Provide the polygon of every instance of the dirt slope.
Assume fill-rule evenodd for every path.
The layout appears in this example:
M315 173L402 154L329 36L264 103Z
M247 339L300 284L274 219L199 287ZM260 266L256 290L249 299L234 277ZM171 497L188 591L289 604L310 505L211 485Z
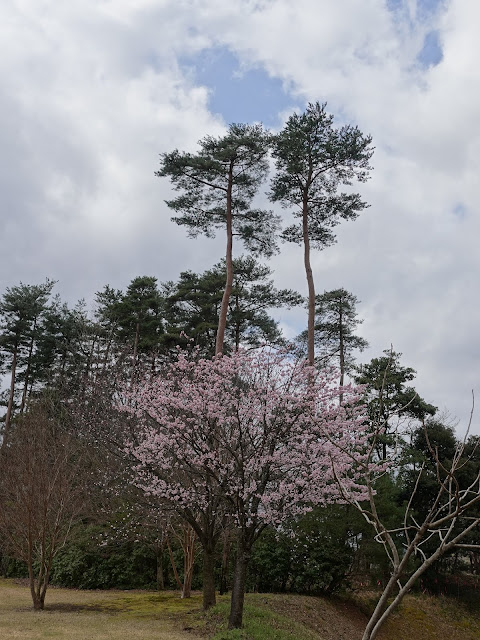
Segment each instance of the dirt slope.
M480 613L470 612L455 601L446 598L420 595L421 596L407 596L400 610L392 616L378 636L378 640L480 640ZM374 594L364 594L363 598L359 599L358 606L351 601L276 594L263 597L264 605L282 614L293 618L318 634L319 640L360 640L367 621L367 616L360 609L366 609L373 603ZM256 595L260 604L262 595Z

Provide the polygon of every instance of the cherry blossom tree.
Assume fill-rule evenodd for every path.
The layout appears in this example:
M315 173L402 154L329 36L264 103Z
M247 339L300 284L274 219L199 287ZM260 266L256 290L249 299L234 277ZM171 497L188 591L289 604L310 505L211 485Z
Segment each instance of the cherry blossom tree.
M136 484L147 493L171 504L196 532L207 559L204 569L204 607L214 603L213 554L224 522L233 522L236 532L237 550L229 627L238 628L242 623L246 571L253 545L267 525L278 525L288 518L304 513L317 504L324 504L339 499L339 491L332 470L332 459L345 487L360 500L365 496L363 488L352 474L348 452L354 444L359 448L366 440L364 411L354 387L343 387L344 404L339 405L339 389L332 374L322 373L281 353L262 349L252 352L240 351L229 356L194 360L182 354L161 377L154 377L129 390L123 403L139 422L135 440L127 443L126 450L136 461Z

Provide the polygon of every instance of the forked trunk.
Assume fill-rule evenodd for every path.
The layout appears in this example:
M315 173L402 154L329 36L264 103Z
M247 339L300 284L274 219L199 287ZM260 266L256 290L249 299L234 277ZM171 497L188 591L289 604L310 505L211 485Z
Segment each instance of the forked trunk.
M408 580L399 588L399 581L405 572L408 562L416 547L416 543L423 538L425 531L420 536L419 532L407 549L400 563L392 573L386 586L365 629L362 640L374 640L382 626L395 609L400 605L403 599L422 575L441 557L452 549L455 545L451 542L445 545L442 545L421 564L414 573L409 576ZM393 594L399 589L396 595ZM389 601L393 596L393 600Z
M28 562L29 583L33 606L34 610L43 610L44 608L45 597L49 579L49 571L44 574L40 571L40 575L35 581L35 576L32 557L30 555Z
M386 620L385 611L387 607L388 599L396 585L397 577L396 575L391 577L384 590L368 622L361 640L373 640L377 635L380 628L385 620Z

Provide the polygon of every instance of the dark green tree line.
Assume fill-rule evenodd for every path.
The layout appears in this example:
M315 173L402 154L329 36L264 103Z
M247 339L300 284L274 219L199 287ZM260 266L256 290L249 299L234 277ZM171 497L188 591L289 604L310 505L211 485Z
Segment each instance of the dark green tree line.
M276 322L269 314L270 309L283 307L290 308L303 302L302 297L290 289L277 290L269 278L273 274L268 267L259 263L251 256L237 258L233 262L233 284L228 309L225 337L225 347L229 350L238 350L241 344L248 346L257 346L264 342L281 344L283 338ZM199 275L189 271L181 273L179 281L166 283L163 288L166 329L169 343L175 346L190 339L206 353L213 356L226 271L225 261L221 261L212 268Z
M16 398L21 412L25 409L29 390L32 383L32 365L42 324L47 308L47 303L55 282L48 280L42 285L28 285L22 284L7 288L0 302L0 361L4 372L10 372L10 382L7 397L7 406L3 431L2 448L7 443L15 408ZM22 391L18 390L18 383L23 383Z

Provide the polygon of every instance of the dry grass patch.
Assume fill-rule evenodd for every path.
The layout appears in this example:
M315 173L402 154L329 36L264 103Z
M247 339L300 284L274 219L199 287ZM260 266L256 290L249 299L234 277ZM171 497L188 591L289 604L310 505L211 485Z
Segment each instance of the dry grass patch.
M194 595L190 600L181 600L177 594L166 592L83 591L52 588L47 592L45 611L34 612L28 588L8 580L0 580L0 640L42 640L47 639L68 640L192 640L197 637L192 631L188 631L191 612L198 611L201 605L200 595Z

